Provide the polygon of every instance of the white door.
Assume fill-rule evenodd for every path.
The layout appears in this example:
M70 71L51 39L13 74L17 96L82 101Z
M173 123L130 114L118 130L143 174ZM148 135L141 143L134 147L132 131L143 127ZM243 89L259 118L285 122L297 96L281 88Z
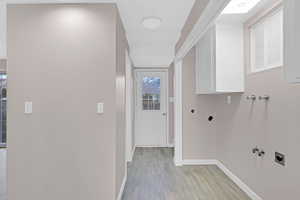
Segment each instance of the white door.
M135 106L136 104L135 127L135 140L136 146L167 146L167 125L168 121L167 110L168 109L167 102L168 95L167 94L168 80L167 82L168 76L167 71L151 71L137 70L135 74L136 76L136 99Z

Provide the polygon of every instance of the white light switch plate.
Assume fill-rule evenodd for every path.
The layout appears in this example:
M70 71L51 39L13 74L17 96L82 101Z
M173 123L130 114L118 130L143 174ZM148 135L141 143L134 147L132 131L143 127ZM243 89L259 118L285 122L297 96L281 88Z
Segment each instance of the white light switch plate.
M33 105L32 102L27 101L27 102L24 103L25 108L24 109L24 113L27 114L31 114L33 111L33 107L32 109Z
M104 103L99 102L101 103L97 103L97 113L100 114L104 113Z
M227 104L231 104L232 99L231 96L227 96Z

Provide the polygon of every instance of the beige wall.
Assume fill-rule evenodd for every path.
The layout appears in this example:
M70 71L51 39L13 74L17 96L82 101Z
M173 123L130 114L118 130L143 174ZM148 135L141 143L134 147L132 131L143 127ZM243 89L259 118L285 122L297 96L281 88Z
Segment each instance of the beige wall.
M218 159L224 163L229 169L246 183L265 200L299 199L300 193L299 188L300 182L300 158L298 154L300 151L299 141L300 141L299 127L300 101L300 84L296 85L288 84L284 79L283 68L277 68L268 71L247 75L246 82L246 90L244 95L233 95L232 101L231 105L226 104L226 95L216 96L218 109L217 134L217 151ZM271 99L268 103L256 100L253 104L245 98L250 94L263 95L265 94L270 95ZM282 167L274 162L274 155L276 151L286 154L287 158L287 167ZM251 149L257 145L265 150L266 154L263 159L258 158L251 153Z
M198 95L195 94L195 49L193 48L186 56L183 60L182 72L183 92L182 90L183 113L183 160L198 159L214 159L216 156L216 121L209 122L207 118L211 115L215 117L216 113L215 104L216 104L216 100L214 96ZM195 114L191 113L191 109L195 109Z
M244 94L229 94L232 98L232 104L227 103L227 95L194 95L194 60L195 60L193 48L183 60L183 159L218 159L231 171L236 175L265 200L297 199L300 195L298 187L300 184L300 158L298 154L300 150L299 142L300 140L299 127L300 103L300 84L288 84L284 79L283 68L277 68L257 73L246 75L246 90ZM251 101L246 100L246 96L251 94L260 95L269 94L271 98L268 103L258 100L251 104ZM287 167L282 167L274 162L274 155L276 151L286 154L287 158ZM253 155L251 151L256 146L262 148L267 153L263 159ZM211 114L215 115L216 119L214 123L207 123L207 116ZM188 111L194 107L196 110L196 114L192 114Z
M191 11L181 32L181 35L179 40L176 45L176 51L178 51L185 41L195 25L199 19L203 11L206 7L209 1L210 0L195 0L195 2Z
M116 53L117 42L117 10L115 5L111 4L45 5L10 5L8 9L8 66L9 70L8 99L8 195L10 200L42 200L65 199L80 200L84 199L95 200L103 199L108 200L115 200L122 175L124 166L121 162L123 159L120 153L124 145L121 127L124 119L123 108L123 100L116 101L118 95L123 96L123 70L120 52ZM24 115L24 101L33 101L33 115ZM104 102L104 114L96 114L96 102ZM116 74L120 79L120 85L116 86ZM120 128L116 129L116 124L121 124ZM121 144L120 148L115 146ZM120 159L120 163L115 162Z

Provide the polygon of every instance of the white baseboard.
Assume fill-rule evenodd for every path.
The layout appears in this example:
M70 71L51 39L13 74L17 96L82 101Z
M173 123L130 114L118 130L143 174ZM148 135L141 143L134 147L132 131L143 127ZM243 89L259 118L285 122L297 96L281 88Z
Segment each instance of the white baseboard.
M183 166L183 161L176 160L174 157L174 165L178 167L181 166Z
M131 153L130 163L131 162L132 162L135 152L136 148L136 147L135 145Z
M176 147L173 145L175 144L168 144L167 147L172 148Z
M263 199L259 196L248 186L240 179L235 175L227 168L219 161L217 161L217 165L228 177L244 191L252 200L261 200Z
M117 200L122 200L122 196L125 188L125 186L127 179L127 173L125 173L125 176L124 176L122 184L118 195Z
M182 165L217 165L217 160L214 160L210 159L212 160L184 160L182 161Z

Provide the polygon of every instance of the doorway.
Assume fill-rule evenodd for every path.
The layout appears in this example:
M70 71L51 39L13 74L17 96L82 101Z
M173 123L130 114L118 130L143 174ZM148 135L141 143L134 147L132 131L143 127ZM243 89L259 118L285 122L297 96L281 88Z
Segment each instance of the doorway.
M163 69L155 70L143 69L139 69L135 71L136 88L135 111L135 142L137 147L168 147L168 71Z

